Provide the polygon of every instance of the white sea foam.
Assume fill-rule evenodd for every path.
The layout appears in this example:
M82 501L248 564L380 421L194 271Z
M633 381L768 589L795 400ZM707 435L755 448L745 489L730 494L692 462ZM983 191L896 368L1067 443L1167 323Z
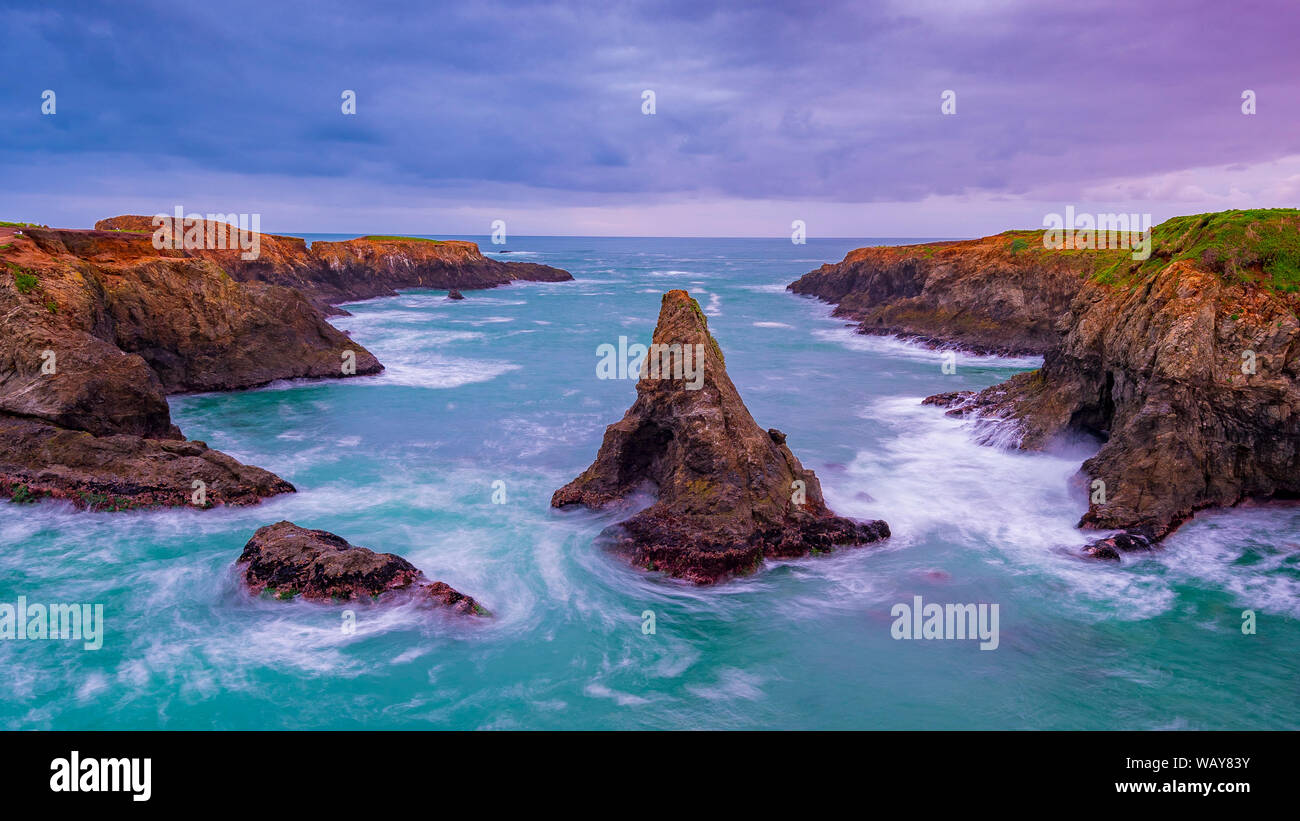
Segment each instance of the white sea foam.
M459 318L447 320L457 324L467 324L473 326L491 325L514 322L516 318L501 316L485 316L487 317L464 318Z
M932 362L937 366L943 362L947 351L928 347L920 343L893 336L882 336L856 333L851 327L818 328L812 332L814 337L854 350L891 358L903 358L915 361ZM956 366L1031 369L1042 366L1042 358L1035 356L1009 357L975 354L954 348Z
M651 703L651 699L637 695L614 690L603 684L594 682L587 685L583 690L586 695L596 698L610 699L622 707L632 707L641 706Z
M732 667L723 667L718 669L716 682L711 685L688 685L687 689L698 696L710 700L739 700L756 701L764 698L762 687L767 679L763 676Z
M1203 511L1165 540L1163 548L1149 554L1148 559L1163 566L1172 577L1229 593L1239 607L1300 618L1300 509L1294 503L1275 503L1227 510Z
M982 552L982 559L1014 572L1044 573L1068 583L1078 596L1072 605L1095 618L1145 618L1168 609L1176 597L1164 580L1081 558L1079 549L1102 534L1077 530L1076 523L1087 503L1071 483L1086 452L1048 454L1011 452L981 445L974 439L971 423L946 417L940 409L920 405L920 397L877 400L860 415L884 427L885 438L879 446L859 453L847 470L846 491L855 488L863 495L848 495L823 479L831 507L844 514L868 518L883 518L889 522L895 543L910 546L939 539L961 543Z
M456 388L467 384L490 381L506 373L521 369L521 365L493 360L475 360L464 358L432 355L424 358L419 364L407 362L394 362L388 365L383 373L374 378L377 383L423 388L438 389Z

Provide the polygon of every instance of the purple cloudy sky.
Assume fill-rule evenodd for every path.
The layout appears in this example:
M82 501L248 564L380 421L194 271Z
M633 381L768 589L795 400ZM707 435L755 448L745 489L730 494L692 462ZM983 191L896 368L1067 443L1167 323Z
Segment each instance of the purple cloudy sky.
M1157 219L1201 210L1300 205L1300 4L1295 1L1034 2L1007 0L567 3L224 2L4 4L0 218L82 227L110 214L186 211L261 213L263 230L485 234L493 219L507 219L512 234L784 236L802 218L811 236L964 236L1041 225L1044 213L1063 210L1149 212ZM356 116L339 111L344 88L358 93ZM943 90L956 91L956 116L940 113ZM642 90L655 90L657 112L642 115ZM56 114L41 114L43 90L56 91ZM1245 88L1257 93L1257 114L1240 111Z

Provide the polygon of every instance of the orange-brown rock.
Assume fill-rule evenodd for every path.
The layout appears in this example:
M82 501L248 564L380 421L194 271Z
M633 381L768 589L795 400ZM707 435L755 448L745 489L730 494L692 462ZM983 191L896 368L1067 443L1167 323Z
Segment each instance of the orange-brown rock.
M236 563L245 586L253 593L267 593L286 600L300 596L307 600L345 601L378 599L384 594L399 591L415 591L426 601L469 615L488 615L486 611L472 598L460 593L442 581L429 582L421 571L399 556L356 546L329 531L305 529L285 520L256 530Z
M395 293L398 289L419 288L460 291L495 287L517 281L535 281L554 282L572 280L572 276L563 270L535 263L503 262L483 256L476 243L465 241L446 241L397 237L364 237L340 242L315 242L311 248L311 255L320 262L319 280L339 294L333 301L354 300Z
M864 544L886 538L890 532L884 521L858 522L834 515L825 505L817 475L802 466L778 431L759 428L726 373L723 355L697 303L683 290L665 293L656 329L636 386L637 398L622 420L608 427L595 462L572 482L554 493L551 504L556 507L578 504L597 509L622 502L644 488L656 496L656 502L608 531L610 542L639 566L704 584L757 568L765 558L795 557L841 545Z
M153 438L126 434L95 436L87 432L60 427L29 418L0 414L0 495L23 503L53 498L69 501L81 508L118 511L144 507L192 505L203 508L219 505L249 505L276 494L295 492L292 485L268 471L242 463L199 442L175 438Z
M476 243L391 236L367 236L340 242L314 242L309 248L302 238L262 234L257 236L258 256L250 261L245 250L227 239L225 248L196 248L182 253L211 260L240 282L263 282L298 289L325 310L338 303L392 295L401 289L419 288L468 290L497 287L515 281L565 281L573 279L567 271L534 263L504 263L482 255ZM96 229L154 234L155 218L128 214L96 222ZM185 222L177 229L173 218L165 218L158 225L170 237L183 239L196 223ZM204 220L201 227L204 237L228 236L226 226Z
M1095 544L1089 553L1107 559L1164 537L1199 508L1234 505L1246 499L1293 498L1300 494L1300 345L1300 210L1233 211L1172 219L1154 228L1152 258L1143 262L1120 261L1087 281L1062 321L1066 336L1046 355L1044 367L978 393L955 393L926 400L950 408L949 413L994 419L1022 449L1046 448L1066 434L1091 433L1104 442L1098 454L1082 464L1091 502L1079 525L1086 528L1127 530L1134 539Z
M1042 231L1012 231L976 240L861 248L848 253L842 262L824 265L787 286L791 292L813 296L836 305L835 314L855 321L859 334L894 335L934 347L953 346L979 353L1015 355L1041 354L1060 339L1055 325L1095 265L1094 255L1084 251L1050 251L1044 248Z
M58 497L111 494L137 504L184 504L190 499L192 482L212 479L223 487L207 494L208 503L242 503L293 488L283 480L210 451L181 458L158 442L184 439L171 420L165 397L168 393L248 388L285 378L349 376L344 357L349 357L357 374L374 373L382 368L369 352L329 325L301 293L275 285L236 283L212 261L153 246L149 235L109 231L79 231L27 228L0 250L0 307L5 333L0 338L0 417L44 423L38 428L9 425L13 434L3 440L12 448L45 442L37 451L0 453L0 487ZM122 436L139 438L134 444L96 439ZM81 430L85 436L58 435Z

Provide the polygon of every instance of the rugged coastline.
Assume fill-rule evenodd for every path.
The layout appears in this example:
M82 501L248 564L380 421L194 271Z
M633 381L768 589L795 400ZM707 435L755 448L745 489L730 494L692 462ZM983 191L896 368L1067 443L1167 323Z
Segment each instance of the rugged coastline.
M1096 264L1096 254L1084 250L1052 251L1043 248L1041 231L1010 231L983 239L862 248L849 252L841 262L826 264L786 286L789 291L835 304L834 315L855 322L857 333L896 336L934 347L956 347L979 354L1007 355L1041 355L1059 339L1055 326Z
M257 259L247 260L238 247L186 249L180 253L212 260L237 281L267 283L296 289L310 298L327 315L344 313L335 307L339 303L394 295L401 289L421 288L458 291L494 288L518 281L562 282L574 279L567 271L538 263L502 262L483 255L475 242L392 236L365 236L343 241L317 241L308 246L302 238L259 233ZM185 230L193 230L190 221L179 228L171 217L164 221L145 216L125 215L97 221L96 230L153 234L161 228L184 243Z
M1300 498L1300 300L1300 210L1227 211L1172 219L1154 227L1152 257L1141 262L1118 257L1087 280L1062 320L1063 340L1047 352L1044 367L980 392L939 395L926 401L949 408L949 414L995 419L1012 428L1018 448L1043 449L1069 434L1092 434L1104 443L1080 468L1089 490L1089 508L1078 523L1083 529L1124 530L1126 538L1097 542L1088 554L1113 560L1121 552L1143 549L1165 537L1198 510L1254 500Z
M301 239L258 234L256 259L245 260L236 241L217 248L155 247L151 217L121 217L99 222L96 230L53 229L29 224L8 225L0 239L0 309L6 333L0 341L0 494L22 501L65 498L80 507L109 511L154 506L248 504L295 489L280 477L187 440L172 422L165 396L178 393L241 390L293 378L344 378L378 373L384 368L370 352L324 320L334 302L388 295L406 287L486 288L526 279L565 280L573 277L559 269L486 259L473 243L442 243L378 237L328 244L313 255ZM198 226L201 233L228 226L204 222Z
M979 392L954 392L928 397L924 403L945 407L950 415L979 418L993 427L984 438L1027 450L1045 450L1072 436L1090 436L1102 443L1099 452L1082 464L1080 478L1090 504L1078 524L1085 529L1124 531L1089 545L1084 554L1113 561L1123 553L1149 549L1201 508L1232 506L1250 499L1286 499L1300 497L1300 392L1295 381L1300 368L1300 210L1276 209L1211 213L1170 219L1152 229L1150 258L1135 260L1127 250L1044 249L1041 232L1012 232L969 242L861 249L794 282L789 289L837 303L836 314L856 320L862 333L891 333L935 346L954 346L987 353L1039 353L1045 365Z

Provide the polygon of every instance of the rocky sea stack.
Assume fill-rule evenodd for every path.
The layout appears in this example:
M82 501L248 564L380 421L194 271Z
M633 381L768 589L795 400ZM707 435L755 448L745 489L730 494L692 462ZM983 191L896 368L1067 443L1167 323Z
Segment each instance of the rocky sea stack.
M375 599L392 591L409 591L436 604L468 615L489 615L475 600L458 592L443 582L429 582L421 571L401 557L352 545L341 537L327 531L305 529L286 520L257 529L237 561L243 584L254 594L266 593L285 600L301 596L305 600L336 602Z
M753 420L726 372L723 353L710 333L699 305L682 289L664 294L657 326L636 386L637 398L622 420L609 426L594 464L551 497L553 507L581 504L594 509L620 503L644 488L658 497L654 504L606 532L616 548L630 556L634 564L704 585L731 575L756 569L765 558L797 557L843 545L867 544L888 537L890 529L884 521L858 522L834 515L825 505L817 477L793 455L780 431L763 429Z
M1042 449L1068 434L1089 433L1104 442L1098 454L1082 464L1091 501L1080 527L1125 530L1124 538L1095 543L1088 554L1115 560L1121 552L1144 549L1201 508L1234 505L1246 499L1295 499L1300 491L1300 210L1227 211L1172 219L1154 228L1151 258L1139 261L1114 253L1098 264L1061 320L1062 341L1048 350L1043 367L976 394L965 392L930 397L927 402L948 407L950 414L983 417L1009 427L1019 448Z

